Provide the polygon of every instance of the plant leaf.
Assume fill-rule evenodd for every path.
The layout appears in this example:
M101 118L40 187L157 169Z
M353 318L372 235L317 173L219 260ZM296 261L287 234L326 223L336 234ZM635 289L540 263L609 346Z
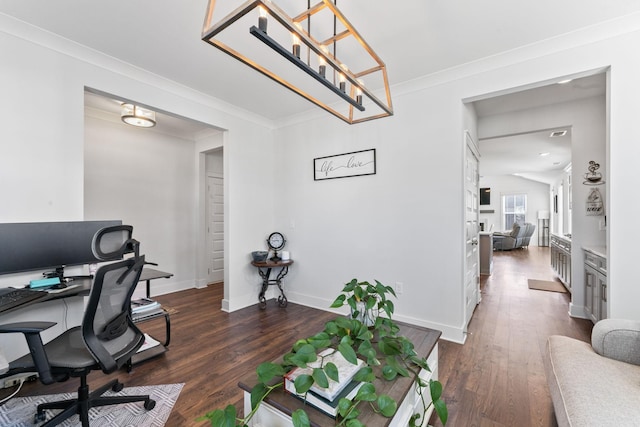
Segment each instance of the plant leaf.
M250 395L251 405L251 410L255 409L268 393L268 387L263 383L259 383L252 388Z
M313 371L312 376L315 382L319 386L323 388L327 388L329 385L327 377L323 369L321 368L314 368Z
M351 407L352 407L353 403L351 400L345 398L341 398L338 403L338 412L340 416L345 417Z
M304 394L310 389L314 382L313 376L305 374L301 374L294 380L294 384L297 394Z
M346 427L366 427L366 426L356 419L349 419L346 424Z
M430 381L429 385L430 389L430 393L432 401L436 402L435 401L441 398L442 392L442 385L439 381L431 380Z
M448 419L448 410L445 403L442 399L439 399L433 402L435 411L437 413L440 420L443 425L446 425L446 423Z
M389 365L385 365L382 369L382 374L384 379L388 381L390 381L397 377L397 371Z
M364 382L373 382L376 378L371 367L367 366L364 366L358 370L354 376L353 380L355 381Z
M310 421L307 414L304 410L300 409L298 409L292 412L292 419L294 427L309 427L310 425Z
M386 300L384 303L383 308L386 313L388 317L392 317L392 316L394 312L394 305L393 301L389 300Z
M345 294L340 294L336 299L331 305L330 307L333 308L337 308L343 306L346 296Z
M345 284L345 287L343 288L343 292L352 292L358 284L357 279L353 278L349 283Z
M335 323L339 328L351 331L352 330L354 325L352 320L346 317L337 317L339 318L335 319Z
M325 332L330 335L335 335L338 333L339 329L338 325L333 321L328 321L330 322L325 323Z
M379 350L385 355L389 356L394 355L399 355L401 352L401 348L393 338L388 336L383 338L379 341L378 346Z
M327 332L321 332L307 339L306 341L316 349L316 350L321 348L328 347L331 343L329 335Z
M373 308L376 304L377 303L377 299L374 297L367 299L366 304L366 309L369 310Z
M257 366L256 371L259 381L263 383L266 383L270 381L275 377L279 376L283 376L285 372L281 365L269 362L264 362Z
M378 397L377 401L380 412L382 415L388 418L392 417L395 413L397 409L397 405L396 401L387 395L382 395Z
M337 382L339 382L339 372L337 366L332 362L328 362L324 367L325 374L331 379Z
M348 361L353 364L357 364L357 357L355 352L351 346L346 342L342 342L338 345L338 349L344 358Z
M295 354L289 359L297 366L305 368L307 365L307 363L317 360L316 350L314 346L310 344L305 344L297 350Z
M360 388L355 396L355 400L358 400L371 402L376 400L377 398L375 387L370 383L364 383Z

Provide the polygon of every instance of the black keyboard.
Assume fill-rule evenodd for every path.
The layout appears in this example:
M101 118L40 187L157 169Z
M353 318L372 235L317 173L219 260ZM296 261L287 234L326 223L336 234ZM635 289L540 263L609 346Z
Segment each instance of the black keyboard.
M43 291L38 291L22 288L15 289L13 288L4 288L0 290L0 313L45 297L49 294Z

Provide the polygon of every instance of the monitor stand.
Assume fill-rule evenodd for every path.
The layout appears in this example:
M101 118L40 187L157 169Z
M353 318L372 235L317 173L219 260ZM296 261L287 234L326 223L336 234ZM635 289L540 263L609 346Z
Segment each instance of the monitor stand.
M55 277L59 278L61 283L64 283L75 280L87 279L91 279L95 276L91 275L85 275L65 276L64 271L64 266L60 266L53 271L43 273L44 278L55 278Z

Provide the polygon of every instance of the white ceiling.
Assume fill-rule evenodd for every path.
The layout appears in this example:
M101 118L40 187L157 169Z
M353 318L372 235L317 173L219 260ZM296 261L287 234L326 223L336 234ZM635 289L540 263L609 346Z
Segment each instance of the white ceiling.
M149 0L97 2L82 0L1 0L0 12L44 29L65 38L270 119L280 120L317 107L201 40L208 0ZM393 97L394 85L568 33L605 21L640 12L640 0L539 0L532 2L505 0L405 0L394 2L387 0L337 0L338 7L386 64ZM604 90L604 80L594 81L586 79L569 85L555 85L475 102L478 115L484 116L576 99ZM188 138L204 130L202 123L180 120L169 115L167 129L160 126L166 121L160 112L158 130L173 133L184 131ZM486 172L491 164L491 152L504 156L517 144L524 146L522 141L502 138L483 149L481 166ZM111 114L117 114L117 105L90 93L86 98L89 109L111 108ZM221 19L220 10L228 11L241 4L241 0L217 0L213 22ZM300 0L272 0L285 9L292 11L305 9L307 3ZM541 145L540 135L530 135L529 140ZM533 172L538 171L511 170L504 173ZM532 148L534 155L544 150ZM493 165L505 164L498 159ZM566 147L557 154L566 153ZM558 161L566 164L566 158Z
M268 118L278 120L317 107L200 40L208 0L146 0L101 2L82 0L3 0L0 4L0 13L4 13L101 52ZM593 25L597 23L640 11L640 2L636 0L540 0L527 2L508 0L404 0L395 2L387 0L338 0L337 5L386 64L391 85L403 82ZM299 10L306 8L306 2L299 0L276 0L281 7ZM217 8L228 10L242 2L238 0L217 0ZM220 18L214 9L214 22Z
M552 184L560 173L571 163L571 128L535 130L529 133L516 135L498 135L494 138L488 137L479 141L479 148L481 153L480 172L481 176L515 175L536 181ZM606 74L601 73L576 79L564 84L551 84L492 97L472 103L480 120L489 116L537 108L604 95L606 91ZM567 130L566 135L559 137L550 137L552 131ZM541 152L548 155L541 156Z

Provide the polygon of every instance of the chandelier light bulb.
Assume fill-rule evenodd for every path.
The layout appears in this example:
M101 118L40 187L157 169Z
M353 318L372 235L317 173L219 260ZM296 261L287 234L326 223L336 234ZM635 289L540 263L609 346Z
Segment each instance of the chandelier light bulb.
M291 33L292 37L293 51L293 55L299 59L300 57L300 39L297 33Z
M266 33L267 31L267 13L266 9L262 6L259 6L258 9L259 10L258 27L260 30Z

